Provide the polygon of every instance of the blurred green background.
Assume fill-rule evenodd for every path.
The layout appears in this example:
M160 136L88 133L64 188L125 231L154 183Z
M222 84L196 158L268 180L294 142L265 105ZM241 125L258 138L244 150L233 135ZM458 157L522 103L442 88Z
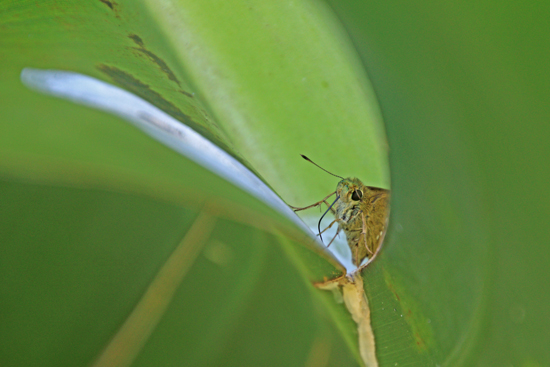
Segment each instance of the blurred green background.
M290 205L307 205L333 191L336 181L298 158L302 152L336 174L359 177L367 184L389 187L391 173L392 215L386 243L380 255L363 273L381 366L550 366L550 322L548 286L549 197L546 192L549 130L549 4L487 1L452 3L433 2L305 1L290 3L233 1L222 4L186 1L97 1L2 2L0 6L0 363L7 366L53 365L90 365L110 341L201 212L207 211L217 222L158 324L131 365L255 365L306 366L360 365L354 323L330 293L314 289L310 282L342 274L342 267L321 252L286 219L262 203L139 132L116 117L25 89L18 78L23 67L54 68L87 74L130 90L192 127L252 168Z
M429 288L448 276L464 280L464 289L474 286L468 276L479 256L489 257L478 273L486 273L480 319L478 338L453 345L453 353L460 353L460 348L471 347L471 358L460 358L464 365L495 366L550 366L550 353L547 347L550 334L549 295L544 290L550 279L548 267L550 232L545 224L550 216L550 201L546 186L549 181L550 112L548 106L550 94L548 69L550 32L548 25L550 6L546 3L522 3L510 1L422 2L333 2L332 5L352 37L372 80L382 108L391 147L390 157L395 206L402 200L413 204L408 216L396 210L393 224L406 221L420 233L436 232L439 221L452 221L458 232L470 235L470 243L459 243L456 255L426 279L414 279ZM432 260L441 239L431 238L435 243L427 250L424 235L409 239L427 263ZM460 208L461 219L443 211L425 212L425 198L442 201L441 206ZM399 257L401 243L393 238L387 250ZM457 235L449 231L437 235L443 237Z

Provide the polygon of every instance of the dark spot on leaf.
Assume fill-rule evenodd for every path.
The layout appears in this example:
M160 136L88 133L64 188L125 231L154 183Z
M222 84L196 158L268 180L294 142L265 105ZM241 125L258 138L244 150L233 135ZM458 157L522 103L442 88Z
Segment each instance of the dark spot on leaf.
M145 49L146 48L133 48L139 51L145 55L152 61L159 66L160 70L171 80L175 82L179 86L181 86L179 81L176 77L175 75L164 61L159 57L155 54L150 51Z
M110 76L114 83L131 92L137 95L156 106L176 119L191 127L196 128L197 124L192 121L190 117L185 114L171 102L164 99L161 95L150 88L149 85L144 83L130 74L113 66L99 64L97 67L98 70Z
M195 125L188 115L185 114L171 102L166 100L157 92L151 89L149 85L142 82L130 74L118 68L102 64L97 65L97 69L106 74L112 78L113 82L127 90L141 97L169 114L173 117L189 126Z
M100 71L109 76L115 84L131 92L149 102L191 128L238 159L233 153L231 149L215 134L202 125L195 122L189 116L184 113L174 104L152 89L149 85L144 83L130 74L116 67L103 64L99 64L95 67Z
M134 50L136 50L144 55L151 61L157 65L160 69L168 78L170 80L174 81L177 85L181 87L180 82L164 60L146 48L142 39L137 34L131 34L127 36L133 41L140 47L133 47Z
M188 97L193 98L194 98L194 95L181 89L178 91Z
M400 297L399 296L395 290L392 284L391 283L387 283L390 290L394 295L396 297L397 301L400 301Z
M119 4L114 1L110 0L98 0L102 3L108 6L114 13L116 18L120 18L119 13Z
M424 341L418 332L415 332L414 334L414 338L418 347L421 349L426 349L426 345Z
M114 10L114 6L113 3L107 0L101 0L99 1L105 4L110 8L113 10Z
M128 37L133 40L136 44L142 47L144 46L143 40L137 35L135 34L132 34L128 35Z

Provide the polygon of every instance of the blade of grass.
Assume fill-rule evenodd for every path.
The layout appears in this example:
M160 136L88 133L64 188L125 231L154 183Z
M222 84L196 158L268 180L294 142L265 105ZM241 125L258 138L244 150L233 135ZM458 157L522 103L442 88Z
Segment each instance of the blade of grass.
M215 218L203 209L189 231L182 240L160 270L132 312L95 362L92 367L119 367L130 366L137 356L167 309L175 293L203 247L206 243L215 225Z

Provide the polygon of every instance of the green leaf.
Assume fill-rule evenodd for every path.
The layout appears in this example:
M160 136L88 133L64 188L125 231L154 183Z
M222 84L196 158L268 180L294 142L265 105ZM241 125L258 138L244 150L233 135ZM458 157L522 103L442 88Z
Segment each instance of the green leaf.
M547 343L550 318L547 310L548 200L548 77L544 72L548 56L547 10L543 4L515 4L491 1L458 4L429 2L400 4L353 1L291 2L93 1L0 3L0 197L0 310L0 359L3 365L88 365L105 361L118 365L361 365L356 326L346 308L328 292L315 289L311 283L343 274L341 265L325 253L292 220L255 197L145 135L116 116L30 91L18 79L25 67L79 72L127 89L202 134L259 175L284 200L294 206L311 205L335 189L334 178L301 160L304 153L325 168L343 176L357 176L370 185L389 187L387 145L380 122L383 113L388 135L392 180L392 215L386 243L377 258L362 272L380 366L550 366ZM369 70L382 112L378 108L364 70Z

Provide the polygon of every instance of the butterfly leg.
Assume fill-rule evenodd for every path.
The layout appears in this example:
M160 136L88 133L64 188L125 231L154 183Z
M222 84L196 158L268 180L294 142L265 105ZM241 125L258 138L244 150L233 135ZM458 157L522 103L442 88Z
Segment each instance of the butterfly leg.
M334 220L329 224L329 226L327 227L322 231L317 235L319 235L323 233L327 230L331 228L333 224L339 221L342 221L342 219L338 218Z
M342 221L342 219L338 218L336 219L330 223L331 224L318 234L318 236L319 236L327 230L331 228L333 224L339 221ZM332 239L327 246L327 248L329 247L334 240L338 235L341 229L339 226L335 235Z
M327 202L326 200L330 197L336 193L336 191L335 191L323 199L311 205L304 207L302 207L300 208L289 205L289 207L295 211L295 212L307 209L321 205L323 203L324 203L328 206L330 206ZM331 208L331 210L334 214L334 209Z
M341 229L341 227L338 227L337 231L335 235L332 239L327 246L327 248L331 245L335 238L338 236Z

